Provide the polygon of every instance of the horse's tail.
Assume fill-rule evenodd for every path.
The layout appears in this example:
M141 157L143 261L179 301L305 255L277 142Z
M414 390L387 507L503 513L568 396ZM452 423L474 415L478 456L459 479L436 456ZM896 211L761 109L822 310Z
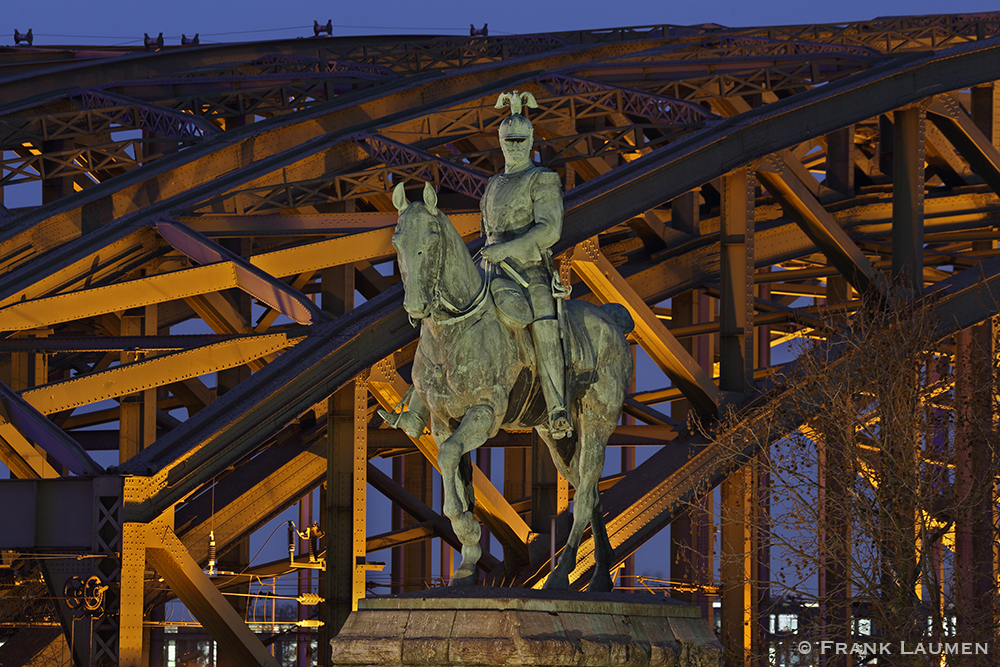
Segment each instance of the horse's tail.
M623 334L627 334L633 331L634 327L634 321L628 310L620 304L616 303L609 303L601 306L601 310L621 329Z

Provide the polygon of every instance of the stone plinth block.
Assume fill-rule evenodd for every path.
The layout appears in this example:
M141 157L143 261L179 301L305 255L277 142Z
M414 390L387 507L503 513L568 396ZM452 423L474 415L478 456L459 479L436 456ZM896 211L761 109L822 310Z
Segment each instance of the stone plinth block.
M371 667L441 666L622 667L722 667L724 650L697 607L646 594L560 592L502 588L465 587L434 589L418 593L362 600L337 637L331 640L332 664Z

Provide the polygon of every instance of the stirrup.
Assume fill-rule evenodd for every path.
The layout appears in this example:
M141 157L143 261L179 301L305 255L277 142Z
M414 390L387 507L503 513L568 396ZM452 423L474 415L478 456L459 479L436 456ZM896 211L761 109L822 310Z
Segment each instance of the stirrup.
M549 417L549 427L550 435L555 439L564 439L573 436L573 428L571 424L568 412L565 408L559 407L550 412Z

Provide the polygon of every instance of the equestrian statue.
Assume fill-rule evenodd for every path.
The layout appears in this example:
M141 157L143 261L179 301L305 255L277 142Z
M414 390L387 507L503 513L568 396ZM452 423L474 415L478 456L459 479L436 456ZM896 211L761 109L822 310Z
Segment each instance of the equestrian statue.
M568 589L582 535L589 522L595 539L595 568L589 590L612 591L611 569L613 553L605 527L598 485L604 462L606 444L616 426L634 368L626 334L634 328L632 318L622 305L570 301L553 267L550 249L561 237L563 213L562 189L557 173L532 163L533 125L521 112L523 105L538 107L531 93L502 93L496 108L510 104L512 114L500 123L499 136L505 162L505 171L490 178L481 201L481 231L487 240L478 266L456 229L437 207L437 194L425 182L422 202L408 202L402 184L396 185L392 200L400 215L392 241L405 289L404 310L422 328L412 367L413 390L402 414L380 412L387 422L418 438L427 422L439 448L438 465L443 478L444 510L462 544L462 562L453 575L451 586L476 583L476 564L481 555L479 522L473 516L474 501L470 453L503 429L535 429L548 448L558 471L576 488L572 529L554 572L546 579L545 588Z

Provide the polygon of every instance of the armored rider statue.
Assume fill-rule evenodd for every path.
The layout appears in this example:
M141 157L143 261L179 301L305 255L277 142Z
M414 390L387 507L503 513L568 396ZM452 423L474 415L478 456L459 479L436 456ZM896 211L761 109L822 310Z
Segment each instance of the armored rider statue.
M561 182L557 173L532 163L533 125L521 112L524 104L532 108L538 108L532 93L515 91L499 95L495 108L511 107L511 115L502 121L499 130L499 138L505 161L504 171L490 178L480 204L482 218L481 232L487 239L482 255L489 263L502 266L504 271L521 283L527 282L527 291L534 318L530 326L536 357L536 366L548 412L550 432L555 439L570 437L572 429L566 405L564 355L553 290L554 286L550 248L560 239L562 231L563 205Z
M533 138L533 125L521 112L524 104L537 109L537 104L531 92L514 92L499 95L495 108L511 107L512 114L501 122L498 135L505 160L505 171L490 178L481 201L481 232L487 239L482 252L487 271L525 285L533 314L530 328L536 356L536 367L548 413L549 429L553 439L569 438L573 431L566 403L564 355L554 291L560 289L553 271L549 248L561 238L563 207L561 183L556 173L531 161ZM377 411L389 425L403 430L413 437L420 436L430 413L412 389L402 401L408 408L398 413L381 410Z

